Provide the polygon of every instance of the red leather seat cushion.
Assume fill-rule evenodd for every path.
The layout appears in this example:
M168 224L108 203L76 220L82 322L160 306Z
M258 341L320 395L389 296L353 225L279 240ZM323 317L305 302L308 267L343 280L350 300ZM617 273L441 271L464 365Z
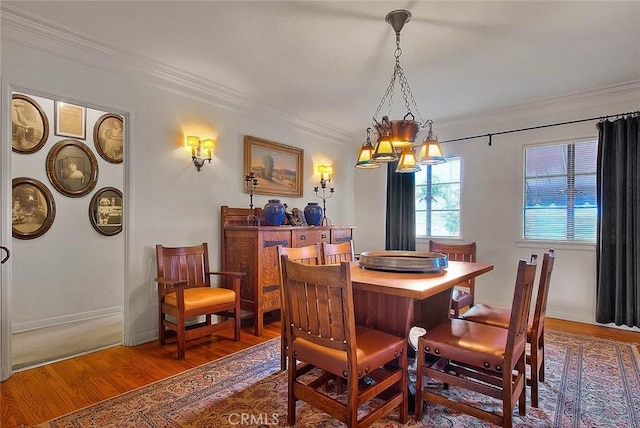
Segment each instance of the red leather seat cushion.
M466 364L499 372L503 372L505 350L508 330L502 328L460 319L449 319L427 332L422 339L425 343L425 352ZM524 351L526 340L519 340L513 354L517 356Z
M357 361L358 378L364 376L400 355L403 349L404 339L375 330L356 325ZM324 347L303 338L296 338L291 346L296 358L302 361L307 362L332 373L343 377L347 369L347 358L346 351Z
M498 307L482 304L477 304L470 308L470 309L460 316L460 318L470 321L490 325L507 329L509 325L511 311L508 308ZM530 336L533 324L534 313L530 313L528 321L528 325L527 334Z
M472 307L459 317L466 320L508 329L511 311L508 308L498 307L482 304L477 304Z

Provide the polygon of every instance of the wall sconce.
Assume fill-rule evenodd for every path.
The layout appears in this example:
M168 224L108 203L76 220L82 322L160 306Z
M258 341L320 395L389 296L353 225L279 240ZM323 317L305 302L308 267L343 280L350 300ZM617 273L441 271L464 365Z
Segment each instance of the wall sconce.
M205 161L211 162L213 148L215 143L213 139L208 139L200 140L200 138L196 136L187 136L186 145L191 148L192 160L197 170L200 171L202 166L204 165Z
M326 187L326 182L330 182L332 177L332 173L333 171L332 166L320 165L317 168L318 173L320 174L321 180L321 185L322 187L322 182L325 181L324 187Z

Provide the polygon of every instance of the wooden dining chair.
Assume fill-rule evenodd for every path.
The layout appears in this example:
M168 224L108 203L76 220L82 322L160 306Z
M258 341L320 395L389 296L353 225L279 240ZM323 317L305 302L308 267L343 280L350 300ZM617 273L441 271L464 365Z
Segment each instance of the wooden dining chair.
M429 240L429 252L435 252L445 254L449 260L457 261L476 262L476 243L452 244L443 243ZM475 278L472 278L467 281L456 286L452 292L451 307L454 317L459 317L461 309L466 307L470 307L474 305L475 287ZM467 288L468 292L460 288L460 287Z
M531 402L533 407L539 407L539 382L544 382L545 378L544 359L544 326L550 281L555 259L555 252L553 248L544 254L538 286L535 309L528 319L527 338L530 348L526 360L531 367L530 377L527 381L531 388ZM482 304L478 304L460 316L463 319L504 328L509 328L510 309Z
M323 264L338 264L343 261L351 261L355 260L354 251L352 241L347 241L342 242L338 243L330 243L322 242L322 250Z
M295 426L297 401L302 400L351 427L367 427L399 406L399 419L403 425L408 418L407 395L407 350L406 339L355 324L354 304L349 261L339 264L311 266L293 262L283 255L281 261L283 277L284 309L288 320L286 334L289 344L287 350L288 360L288 388L287 421L289 426ZM346 402L330 396L323 387L337 375L346 381ZM358 411L363 405L376 397L383 402L375 404L374 410L358 416Z
M517 401L520 416L526 415L526 368L525 357L527 322L536 272L535 257L531 262L519 261L514 293L508 329L488 325L457 318L449 318L418 339L415 415L417 421L422 420L423 400L442 405L504 427L513 427L513 409ZM447 395L447 388L439 389L423 388L424 375L444 383L445 387L451 385L484 394L502 401L502 412L493 412L453 398ZM440 358L434 362L434 358Z
M286 255L292 260L303 264L314 265L318 265L322 262L320 245L318 243L300 247L286 247L279 245L277 247L277 252L279 267L280 282L281 318L281 370L286 370L287 366L287 352L286 354L287 342L285 332L285 327L286 323L284 309L283 311L284 305L282 289L282 272L280 264L281 256Z
M166 247L160 244L156 245L157 276L155 280L158 285L159 337L160 345L165 345L167 330L175 331L177 336L177 357L180 361L185 358L186 340L207 335L232 328L235 342L240 340L240 280L246 274L235 272L210 272L207 242L200 245L184 247ZM210 276L217 275L224 277L225 281L220 287L212 286ZM186 320L198 318L205 316L204 321L187 326ZM213 323L213 314L222 317L219 322Z

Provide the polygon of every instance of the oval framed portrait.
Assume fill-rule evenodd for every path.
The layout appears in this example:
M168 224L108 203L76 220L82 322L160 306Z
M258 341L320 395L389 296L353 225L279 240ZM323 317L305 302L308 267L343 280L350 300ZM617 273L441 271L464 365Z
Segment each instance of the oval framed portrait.
M25 240L37 238L41 236L47 232L53 223L56 211L55 204L51 191L41 182L35 179L24 177L20 177L12 179L12 237Z
M94 127L94 144L99 155L108 162L113 163L123 163L123 145L124 141L123 132L123 119L120 115L112 114L105 114L98 119Z
M29 97L21 94L13 94L12 99L12 150L19 153L27 154L36 152L44 146L48 138L49 130L49 123L45 113L37 102Z
M89 148L83 143L76 140L66 139L58 142L51 148L47 156L46 163L46 170L48 178L56 190L65 195L71 197L81 197L91 192L97 183L98 173L98 166L97 159Z
M89 217L92 225L97 232L106 236L112 236L122 232L122 192L116 188L112 187L104 187L97 191L92 198L89 207Z

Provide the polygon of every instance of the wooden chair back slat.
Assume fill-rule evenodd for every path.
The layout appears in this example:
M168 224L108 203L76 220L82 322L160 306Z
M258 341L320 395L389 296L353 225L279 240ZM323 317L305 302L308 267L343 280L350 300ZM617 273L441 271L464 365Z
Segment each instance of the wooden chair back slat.
M190 288L204 285L210 285L210 277L204 273L209 271L208 250L208 244L204 243L200 245L188 247L165 247L161 245L156 246L157 260L157 273L159 277L175 280L183 280L187 281L186 288Z
M322 246L323 264L338 264L343 261L352 261L355 259L352 241L349 240L344 242L336 243L335 244L323 242Z
M302 264L311 265L317 265L321 264L321 247L318 243L307 246L299 247L285 247L281 245L277 246L276 250L278 257L280 280L280 295L282 315L281 324L281 368L283 371L286 367L286 354L287 342L285 329L288 324L287 315L284 311L284 297L282 281L283 275L282 270L281 259L282 255L286 255L289 259ZM294 309L299 315L299 311L302 307L303 302L299 301ZM306 300L306 295L303 296Z
M476 262L476 257L477 247L475 242L459 244L450 244L429 240L429 244L428 248L429 252L433 252L445 254L449 260L453 261L472 262ZM455 317L458 317L462 308L466 306L473 306L475 298L475 277L461 283L457 286L468 288L469 292L458 290L454 290L460 293L457 296L455 292L452 301L452 308Z
M301 247L290 247L278 246L278 255L279 257L284 254L288 256L289 259L299 263L310 265L317 265L322 264L321 252L320 245L317 243Z
M301 264L290 260L284 254L282 261L284 282L285 308L289 308L291 334L322 346L329 346L336 349L346 349L347 330L352 329L355 335L355 317L352 308L346 306L348 300L346 294L351 293L350 280L345 283L343 275L350 277L349 265L323 265L317 266Z
M540 337L544 328L544 322L546 315L546 310L549 291L550 282L555 260L555 249L549 249L549 251L544 254L540 275L532 326L532 334L536 337Z
M507 340L506 351L506 356L512 356L513 350L525 346L527 338L528 321L532 297L532 293L535 281L537 256L533 254L529 263L523 260L519 261L516 283L511 310Z

